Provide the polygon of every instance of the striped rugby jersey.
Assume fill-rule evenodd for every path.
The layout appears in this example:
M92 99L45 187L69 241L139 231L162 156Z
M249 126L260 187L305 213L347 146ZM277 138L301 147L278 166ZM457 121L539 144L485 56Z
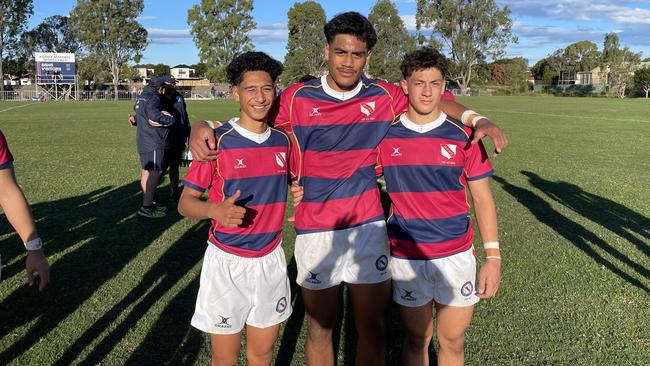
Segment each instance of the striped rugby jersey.
M8 147L8 144L1 130L0 131L0 169L5 169L10 167L11 166L14 159Z
M482 143L471 145L469 137L473 131L460 122L442 113L438 119L425 125L418 125L408 120L407 115L401 115L392 125L387 135L379 147L379 163L385 178L387 191L391 199L391 212L387 226L393 256L408 259L429 259L447 256L466 250L473 244L473 229L469 214L470 207L466 192L467 181L485 178L492 175L493 170Z
M221 202L234 194L238 189L242 193L236 204L246 208L244 223L236 228L224 228L213 219L209 237L209 242L228 252L244 257L260 257L275 249L281 240L288 188L288 163L290 151L288 137L282 132L270 127L262 134L250 132L237 124L237 118L214 130L217 146L217 160L209 162L192 162L183 183L186 187L202 192L208 189L208 199L212 202Z
M280 97L279 111L274 126L284 129L292 138L292 167L304 189L304 198L295 210L295 227L298 234L349 228L384 219L374 169L377 158L377 146L386 134L393 119L407 107L407 99L397 85L362 77L355 90L345 93L334 91L327 84L325 76L303 83L294 84L285 90Z

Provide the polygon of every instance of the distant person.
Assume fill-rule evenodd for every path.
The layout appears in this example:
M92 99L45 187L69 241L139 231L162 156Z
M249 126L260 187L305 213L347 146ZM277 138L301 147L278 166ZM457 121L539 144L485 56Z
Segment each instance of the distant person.
M137 131L136 135L137 149L140 156L141 166L141 188L143 193L142 204L136 213L140 216L150 218L160 218L165 217L165 207L155 204L154 199L155 193L166 164L165 152L170 146L170 127L175 121L174 117L162 109L161 96L165 94L166 90L163 79L159 77L152 77L148 85L144 87L143 91L137 98L134 108L136 115Z
M282 231L288 188L289 139L284 133L268 126L267 121L275 96L274 83L282 71L282 64L261 52L247 52L235 58L227 67L227 75L232 87L232 95L240 106L240 115L214 130L218 160L207 162L192 162L184 181L184 188L178 207L180 214L195 219L212 219L201 273L200 286L191 325L211 335L212 365L237 365L241 345L242 331L246 328L246 356L249 365L270 365L280 325L292 313L290 288L282 242ZM200 198L207 189L208 202Z
M39 279L38 284L39 291L43 290L50 280L50 269L42 247L42 241L38 233L27 201L21 189L18 185L13 167L13 156L9 150L8 145L2 131L0 131L0 206L8 220L22 240L27 252L26 264L27 282L31 287L36 281L36 273ZM0 262L0 279L2 266Z
M459 121L448 116L440 109L447 71L447 62L444 56L432 48L426 47L407 54L401 64L402 77L401 86L408 98L408 110L395 120L379 146L379 164L384 174L387 192L391 200L391 214L386 224L390 243L393 300L400 305L400 314L406 330L403 351L403 365L428 365L428 346L435 333L439 344L438 365L464 365L464 334L470 323L474 305L482 298L491 298L496 294L500 281L501 258L499 248L496 210L489 183L493 170L482 142L470 145L472 130ZM487 254L487 261L481 268L479 280L477 285L475 251L472 245L474 238L466 188L470 191L480 235ZM435 304L436 330L431 314Z
M181 162L183 152L186 147L186 143L190 130L189 118L187 112L185 100L181 93L176 89L176 79L170 75L163 75L165 93L161 98L163 110L169 112L174 116L175 122L170 128L170 141L169 148L165 154L168 161L169 176L171 189L170 198L177 201L180 197L182 189L179 185L179 169Z

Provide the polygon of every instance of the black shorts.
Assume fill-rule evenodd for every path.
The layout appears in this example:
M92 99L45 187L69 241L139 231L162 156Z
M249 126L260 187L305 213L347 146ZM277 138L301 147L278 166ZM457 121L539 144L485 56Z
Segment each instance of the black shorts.
M140 158L141 164L142 169L148 171L162 171L166 169L167 160L165 155L166 149L157 149L152 151L151 151L140 154Z

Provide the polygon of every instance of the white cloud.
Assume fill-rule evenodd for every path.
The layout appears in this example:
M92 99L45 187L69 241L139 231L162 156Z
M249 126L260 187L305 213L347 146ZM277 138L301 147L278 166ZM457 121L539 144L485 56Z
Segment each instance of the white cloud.
M515 15L537 18L551 18L556 20L577 21L591 21L598 22L607 21L620 24L650 24L650 9L638 7L636 3L648 3L647 1L643 2L620 1L616 2L604 0L530 0L526 1L514 0L499 0L500 5L508 5Z
M157 19L157 17L155 16L144 15L137 17L136 20L141 22L152 21Z
M286 23L262 23L257 25L257 28L251 31L249 35L255 44L259 44L279 42L286 42L288 39L288 29Z
M189 29L174 29L152 28L148 28L147 30L149 37L154 38L189 38L191 37Z

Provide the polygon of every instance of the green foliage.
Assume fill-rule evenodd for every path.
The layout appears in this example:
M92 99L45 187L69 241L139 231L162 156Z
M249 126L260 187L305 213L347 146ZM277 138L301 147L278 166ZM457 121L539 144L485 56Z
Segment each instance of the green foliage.
M195 75L198 77L205 77L208 67L208 65L200 62L194 65L191 65L191 69L192 67L195 71Z
M153 66L154 71L154 75L160 76L168 74L170 74L170 66L163 64L157 64Z
M0 91L4 90L4 75L3 64L6 49L12 46L16 42L19 35L25 28L28 19L33 13L33 0L0 0Z
M507 44L517 42L517 38L512 34L512 23L509 6L499 8L494 0L417 0L416 24L418 29L425 28L433 28L432 38L439 36L442 42L450 51L450 77L458 83L461 89L461 94L465 95L470 83L474 66L481 60L489 56L496 60L502 55Z
M229 62L241 53L252 50L253 46L248 33L257 26L251 15L253 4L253 0L201 0L199 4L192 6L188 11L187 21L191 28L190 30L199 51L200 60L210 66L206 72L206 77L213 81L223 82L227 81L225 70Z
M326 20L324 11L320 4L314 1L306 1L302 3L296 2L289 10L287 14L288 18L288 29L289 33L285 56L284 71L282 76L282 80L285 85L297 82L304 76L308 75L317 76L321 75L325 72L327 63L323 55L323 46L326 41L323 31Z
M398 11L394 4L389 0L378 0L371 10L368 19L373 25L377 33L378 38L377 42L372 51L372 55L368 69L368 73L373 77L386 80L390 82L398 82L401 78L400 65L405 54L415 49L415 39L408 32L402 20L399 16Z
M605 81L609 94L620 98L624 98L629 90L629 87L633 85L634 79L634 73L641 59L641 52L637 53L633 52L626 46L621 49L617 33L609 33L605 35L604 43L604 47L602 59L602 68L606 73Z
M593 70L600 64L601 55L596 44L587 40L574 43L565 48L563 54L564 61L567 66L566 71L584 72Z
M647 66L636 70L634 74L634 82L637 87L641 89L645 92L645 98L649 98L650 88L650 67Z
M109 72L112 77L115 98L117 101L121 69L131 61L138 62L147 44L147 31L140 25L136 19L141 13L144 7L144 0L78 0L76 7L71 11L70 22L73 31L92 59L98 62L101 70Z
M79 43L69 24L69 17L63 16L55 15L46 18L37 26L33 29L25 32L21 34L19 42L13 51L17 60L24 63L24 67L31 73L35 73L35 63L33 59L33 52L40 52L77 53L80 48Z

